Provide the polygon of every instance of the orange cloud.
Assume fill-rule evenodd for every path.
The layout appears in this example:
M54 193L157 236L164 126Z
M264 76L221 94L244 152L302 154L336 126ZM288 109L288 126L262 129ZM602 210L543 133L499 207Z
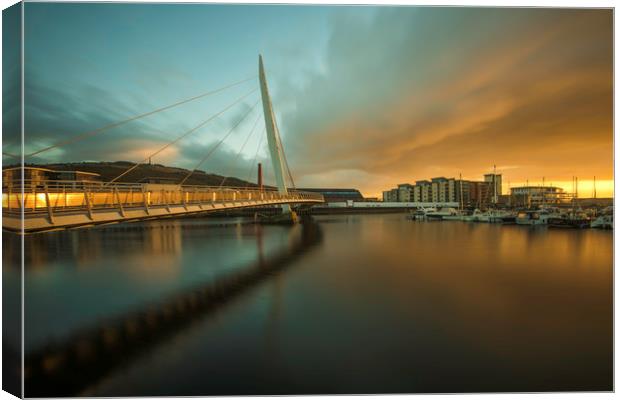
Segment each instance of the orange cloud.
M470 51L460 51L435 59L430 69L437 68L428 80L395 87L391 96L373 98L370 92L368 104L341 114L334 119L317 125L317 129L298 138L302 143L295 146L296 174L316 177L317 173L324 173L325 181L322 186L353 186L333 171L352 171L374 179L359 184L366 193L375 195L399 183L439 176L464 176L477 178L490 171L494 164L512 166L503 170L504 181L519 182L538 180L544 175L548 181L569 182L572 176L600 180L599 195L613 194L612 49L612 15L610 10L565 11L547 10L533 13L536 18L516 20L506 26L497 25L486 43L461 43L459 37L452 38L457 47L460 43Z

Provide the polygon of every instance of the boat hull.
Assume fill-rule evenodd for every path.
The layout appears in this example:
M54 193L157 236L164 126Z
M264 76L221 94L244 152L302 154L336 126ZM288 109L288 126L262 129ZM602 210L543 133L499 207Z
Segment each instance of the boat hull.
M611 216L604 216L596 218L593 222L592 220L590 227L596 229L603 229L612 230L613 228L613 217Z
M586 219L578 219L556 218L550 218L548 222L549 227L555 228L572 229L584 229L590 227L590 221Z

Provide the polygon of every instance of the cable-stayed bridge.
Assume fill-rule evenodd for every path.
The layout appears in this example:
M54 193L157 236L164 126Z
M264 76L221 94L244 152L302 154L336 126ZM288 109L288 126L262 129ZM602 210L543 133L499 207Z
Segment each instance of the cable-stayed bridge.
M134 183L122 182L122 178L164 151L202 128L236 106L258 90L254 89L244 95L190 129L184 132L107 182L48 180L22 174L21 179L3 180L3 229L27 233L97 225L190 215L232 209L279 205L283 210L282 220L295 220L295 214L290 205L310 205L324 202L323 195L296 190L292 174L285 155L272 106L262 60L259 55L259 83L261 99L255 103L179 182L173 183ZM251 137L260 131L266 135L276 183L276 189L266 189L261 186L243 187L224 186L226 178L217 186L205 186L187 185L187 181L252 113L262 100L264 130L257 129L260 114L255 120L246 138L233 161L237 160ZM215 94L253 79L248 78L154 110L127 118L90 131L78 134L23 156L24 161L53 149L65 147L131 122ZM20 158L3 151L5 157ZM262 136L257 149L257 155L264 136Z

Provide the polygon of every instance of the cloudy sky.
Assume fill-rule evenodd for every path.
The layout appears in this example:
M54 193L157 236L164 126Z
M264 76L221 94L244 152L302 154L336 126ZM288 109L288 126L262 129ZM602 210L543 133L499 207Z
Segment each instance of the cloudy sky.
M26 154L76 135L248 78L252 79L224 91L34 156L35 162L98 160L139 161L245 95L243 100L211 122L155 157L153 162L192 168L241 120L226 141L199 168L209 171L248 179L255 159L268 163L262 119L257 89L257 57L262 52L286 154L298 186L355 187L372 197L397 184L438 176L478 179L495 166L504 176L505 187L544 181L571 188L571 176L579 176L581 196L591 195L591 181L596 175L598 195L610 195L613 189L612 72L612 14L610 10L512 9L391 7L360 7L26 3L25 22ZM11 153L19 152L5 130L3 151ZM269 168L266 181L274 178Z

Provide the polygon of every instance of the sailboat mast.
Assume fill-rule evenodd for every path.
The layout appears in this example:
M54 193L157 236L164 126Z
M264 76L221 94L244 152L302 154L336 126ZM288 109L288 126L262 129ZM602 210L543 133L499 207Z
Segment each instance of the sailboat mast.
M497 203L497 191L496 172L496 165L494 165L493 176L493 183L494 195L493 200L495 207Z
M573 215L577 214L576 213L577 206L578 192L578 177L575 177L575 201L574 205L575 204L573 212Z
M577 200L578 196L578 177L575 177L575 197Z
M460 172L459 176L460 192L460 206L461 212L463 209L463 192L462 179L462 175Z
M543 175L542 180L542 192L543 200L542 198L543 207L543 209L546 204L546 196L545 183L545 179Z

